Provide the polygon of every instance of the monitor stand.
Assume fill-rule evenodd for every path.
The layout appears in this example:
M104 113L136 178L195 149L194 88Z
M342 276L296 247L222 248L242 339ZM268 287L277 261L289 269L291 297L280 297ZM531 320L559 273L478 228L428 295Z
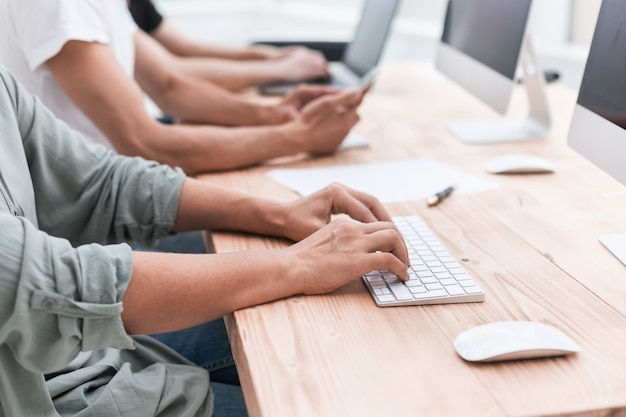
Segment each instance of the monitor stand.
M626 266L626 234L606 234L599 237L600 242L616 257Z
M529 114L525 119L517 120L506 119L498 120L464 121L457 121L448 123L447 128L463 142L471 144L485 144L531 140L544 138L550 128L551 121L547 98L545 92L545 82L543 74L529 39L527 38L524 43L522 53L522 82L528 95Z

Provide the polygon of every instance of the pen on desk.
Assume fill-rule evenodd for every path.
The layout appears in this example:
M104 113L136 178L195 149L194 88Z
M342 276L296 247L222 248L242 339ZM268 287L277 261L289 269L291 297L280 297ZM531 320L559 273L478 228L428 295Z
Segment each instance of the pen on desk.
M443 199L447 197L453 192L456 187L452 185L443 190L434 194L434 195L430 196L426 201L428 206L434 206L440 203Z

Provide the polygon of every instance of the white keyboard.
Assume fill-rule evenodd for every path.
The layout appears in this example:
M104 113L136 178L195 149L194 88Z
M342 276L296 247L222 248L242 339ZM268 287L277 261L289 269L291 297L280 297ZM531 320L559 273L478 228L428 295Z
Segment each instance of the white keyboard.
M471 276L448 251L439 240L422 221L418 216L408 216L406 217L394 217L393 221L403 235L406 242L411 266L408 270L410 278L406 283L389 271L372 271L362 277L377 305L381 307L454 303L477 302L484 302L484 292Z

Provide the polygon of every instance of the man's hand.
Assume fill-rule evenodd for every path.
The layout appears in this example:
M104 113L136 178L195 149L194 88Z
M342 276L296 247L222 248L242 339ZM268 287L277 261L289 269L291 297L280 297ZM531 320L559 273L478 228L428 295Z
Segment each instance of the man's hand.
M314 78L328 78L330 75L328 71L328 64L324 56L321 52L301 47L295 47L288 50L288 53L281 57L279 61L280 72L284 81L292 82L296 82Z
M362 90L345 89L332 94L327 94L308 103L303 107L298 117L289 123L290 136L300 144L300 149L304 152L308 152L312 154L328 154L335 151L349 132L359 120L357 109L363 98Z
M302 110L306 105L319 98L325 95L334 94L340 91L338 89L326 86L316 85L300 84L290 92L278 103L273 106L275 117L274 123L279 124L286 123L295 119L299 116Z
M375 269L391 271L403 280L408 279L407 269L409 265L407 250L402 236L391 222L358 223L339 218L304 240L284 250L289 254L295 256L294 267L296 274L291 278L300 280L301 294L320 294L330 292Z
M272 45L260 44L256 44L247 47L246 50L249 56L248 60L249 59L272 60L280 59L284 57L289 54L294 47L277 47Z
M391 221L391 218L382 204L374 197L366 193L351 189L339 184L333 184L311 195L284 205L284 236L295 241L302 240L324 226L331 222L332 214L346 214L359 222L368 223L380 221Z

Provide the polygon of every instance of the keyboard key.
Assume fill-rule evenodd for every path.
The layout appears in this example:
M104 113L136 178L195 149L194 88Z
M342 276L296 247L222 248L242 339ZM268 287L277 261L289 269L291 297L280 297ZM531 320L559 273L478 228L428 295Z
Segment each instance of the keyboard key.
M441 290L430 291L426 293L420 294L413 294L414 299L426 299L439 298L448 296L448 293L443 289L439 289Z
M367 281L371 283L374 282L379 282L383 281L383 279L382 275L378 274L379 275L370 275L366 276Z
M454 275L454 278L458 281L473 281L470 275L466 273L462 273L464 274L460 274Z
M441 284L438 282L434 283L425 284L425 287L430 291L438 290L443 288Z
M457 281L452 278L447 278L443 279L441 279L440 278L439 283L444 286L456 285L458 286L458 285Z
M376 288L374 289L374 293L377 295L386 295L391 294L391 292L386 286L381 288L382 287Z
M413 294L420 294L428 292L428 291L425 287L420 285L421 286L409 287L409 291Z
M444 288L448 293L448 294L452 296L457 295L464 295L465 293L464 289L461 286L457 285L449 285L444 287Z
M392 295L382 295L377 297L378 301L382 303L386 303L395 302L396 300L394 296Z
M389 285L389 287L393 293L396 298L401 301L405 300L409 300L413 298L412 294L411 293L405 285L400 283L401 284L395 284Z
M466 286L468 287L464 287L465 292L466 292L469 294L478 294L483 292L481 288L477 286Z

